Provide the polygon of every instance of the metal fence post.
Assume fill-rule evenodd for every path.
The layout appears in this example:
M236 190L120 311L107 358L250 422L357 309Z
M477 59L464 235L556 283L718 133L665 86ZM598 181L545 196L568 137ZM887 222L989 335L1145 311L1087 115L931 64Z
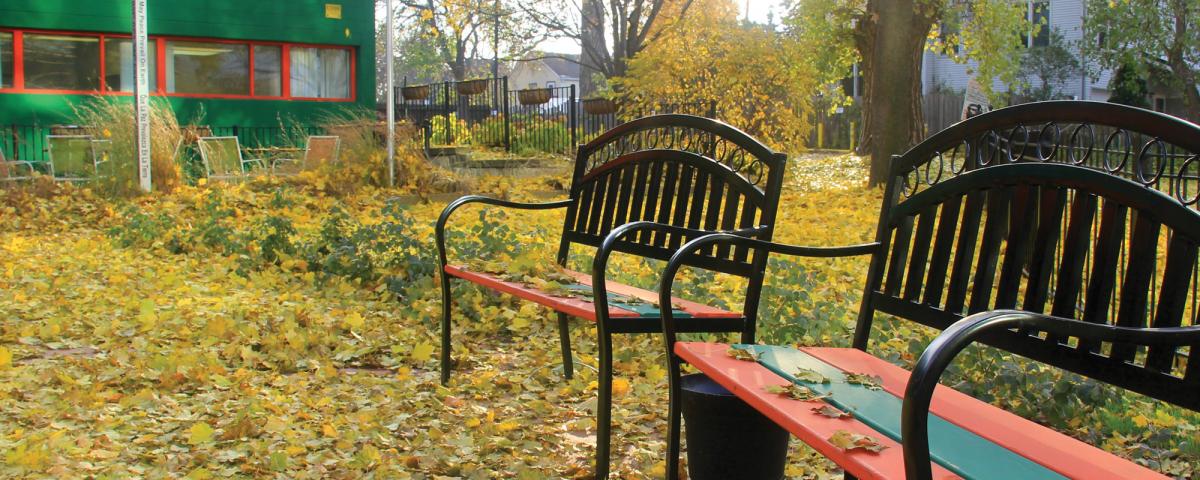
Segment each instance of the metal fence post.
M570 87L569 122L571 145L568 146L567 152L569 152L571 147L575 147L578 143L577 133L578 123L577 87L575 84L571 84Z
M504 113L504 143L506 152L512 152L511 131L511 114L510 97L508 89L508 77L506 76L502 78L502 84L503 98L502 98Z
M710 101L709 106L708 113L708 117L712 119L717 119L717 101Z
M450 116L450 82L448 81L443 83L443 91L444 95L443 102L443 117L445 129L444 135L446 144L448 145L452 145L454 140L454 135L452 123Z

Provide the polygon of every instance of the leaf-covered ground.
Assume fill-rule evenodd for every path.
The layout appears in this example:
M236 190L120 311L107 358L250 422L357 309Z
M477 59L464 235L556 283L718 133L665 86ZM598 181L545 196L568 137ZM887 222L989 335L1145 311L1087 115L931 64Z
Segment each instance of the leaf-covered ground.
M459 363L448 388L437 383L437 318L441 303L434 281L432 223L442 205L389 202L390 192L371 190L340 199L275 180L247 184L186 187L171 195L114 203L66 186L0 191L0 476L98 477L463 478L589 478L595 429L595 329L586 322L572 322L576 377L563 380L554 319L539 307L465 286L458 289L454 355ZM871 238L881 192L861 188L861 160L851 157L800 156L786 190L778 240L815 245L856 243ZM865 260L847 259L771 269L765 307L763 339L773 342L844 344L858 299ZM618 338L614 454L615 469L625 478L661 478L664 452L666 389L661 341L650 335ZM510 213L470 208L455 216L451 238L457 257L550 261L561 212ZM1111 447L1165 470L1185 475L1200 453L1164 451L1161 446L1197 434L1195 418L1180 420L1173 411L1126 412L1119 403L1067 426L1085 437L1102 419L1132 422L1159 437L1103 436ZM685 295L736 307L737 282L692 271L682 287ZM813 478L840 475L832 465L794 444L788 475ZM617 279L652 287L657 265L620 257L610 270ZM899 329L879 342L899 362L911 361L922 333ZM485 182L484 190L521 199L562 179Z

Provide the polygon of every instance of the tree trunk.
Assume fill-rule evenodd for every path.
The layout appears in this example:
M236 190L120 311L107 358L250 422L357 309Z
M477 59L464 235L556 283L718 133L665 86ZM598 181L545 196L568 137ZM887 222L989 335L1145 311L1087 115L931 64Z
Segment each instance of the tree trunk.
M605 20L605 9L601 0L584 0L581 18L580 38L582 46L580 65L581 98L588 98L594 96L598 88L595 77L603 72L601 65L603 60L598 53L606 49L604 28Z
M867 8L867 17L880 19L875 24L875 32L870 52L872 59L870 76L863 76L869 83L864 107L864 133L869 136L864 142L870 142L871 164L868 185L878 185L887 179L892 155L901 153L923 137L923 116L921 110L921 59L927 35L937 12L918 12L913 0L869 0Z
M1188 7L1183 0L1175 0L1170 4L1175 15L1173 42L1167 53L1167 60L1170 67L1181 87L1184 99L1188 120L1195 122L1200 121L1200 92L1197 88L1197 73L1185 58L1184 52L1187 48L1188 28L1197 26L1190 23L1189 18Z

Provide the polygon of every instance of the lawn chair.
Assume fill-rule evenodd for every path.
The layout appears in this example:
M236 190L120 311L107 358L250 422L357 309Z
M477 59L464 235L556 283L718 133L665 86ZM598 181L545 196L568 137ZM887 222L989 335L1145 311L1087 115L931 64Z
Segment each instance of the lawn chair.
M51 173L56 181L67 181L71 182L90 181L100 176L100 166L107 161L107 145L111 144L106 141L96 141L91 135L47 135L47 146Z
M323 164L336 164L339 158L340 150L340 136L308 136L303 158L299 159L291 158L279 158L272 161L272 169L278 173L279 165L288 163L297 166L296 170L311 170Z
M26 180L30 179L34 176L35 170L31 162L26 161L14 160L10 161L6 159L4 152L0 148L0 182ZM24 174L20 171L24 169Z
M248 165L256 164L261 169L267 169L264 159L244 159L238 138L231 136L226 137L199 137L197 141L207 177L217 179L242 178L249 173Z

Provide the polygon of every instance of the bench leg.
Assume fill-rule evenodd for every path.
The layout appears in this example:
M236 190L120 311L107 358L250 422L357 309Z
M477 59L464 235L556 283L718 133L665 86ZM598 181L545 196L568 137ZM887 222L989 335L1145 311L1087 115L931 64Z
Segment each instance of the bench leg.
M571 349L569 334L569 318L566 314L558 313L558 323L560 338L560 345L562 357L564 377L568 380L573 379L573 359Z
M599 371L597 417L597 441L595 479L606 479L609 473L611 430L612 389L612 338L610 334L599 337Z
M680 361L675 358L673 353L669 353L668 366L669 393L668 440L668 453L666 459L666 480L674 480L679 478L680 462L682 413L681 412L681 386Z
M443 303L441 329L441 349L440 356L441 378L441 385L447 385L450 377L451 363L451 309L452 305L450 283L450 278L445 272L440 273L443 298Z

